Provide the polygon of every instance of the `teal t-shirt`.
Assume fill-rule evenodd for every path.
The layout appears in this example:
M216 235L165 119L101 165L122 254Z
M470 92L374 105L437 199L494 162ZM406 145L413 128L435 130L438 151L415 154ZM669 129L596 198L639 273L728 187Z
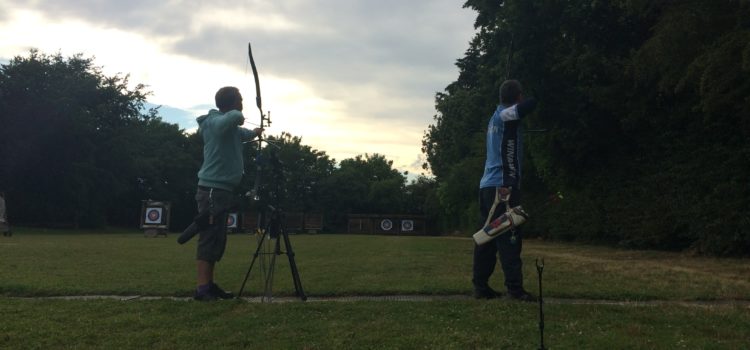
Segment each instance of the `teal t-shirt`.
M222 189L233 191L239 184L242 179L244 167L242 149L242 143L253 139L257 135L251 130L243 128L238 125L243 117L241 111L233 110L223 113L212 108L207 114L196 118L199 126L198 132L204 141L203 152L203 162L198 174L199 181L197 185Z

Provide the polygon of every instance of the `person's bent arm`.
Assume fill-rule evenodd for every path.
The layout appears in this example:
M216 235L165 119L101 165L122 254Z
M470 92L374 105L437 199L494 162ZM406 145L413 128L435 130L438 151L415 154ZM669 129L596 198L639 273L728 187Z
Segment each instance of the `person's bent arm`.
M231 110L216 118L216 125L219 130L225 131L234 126L241 125L244 123L244 116L241 111L235 110Z
M257 137L258 137L263 133L264 129L262 128L256 128L252 130L251 130L239 127L238 129L241 134L241 138L243 142L245 142L250 141Z
M537 104L537 100L534 98L529 98L518 104L517 104L516 108L519 118L522 118L531 113L535 108Z

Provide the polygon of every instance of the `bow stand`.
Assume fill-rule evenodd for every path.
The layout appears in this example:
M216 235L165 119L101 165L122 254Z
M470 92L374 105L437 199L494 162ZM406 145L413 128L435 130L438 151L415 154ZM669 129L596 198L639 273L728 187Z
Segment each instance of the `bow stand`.
M264 138L261 133L257 140L256 174L252 189L245 194L257 204L258 213L256 233L259 237L257 246L237 297L241 297L257 260L261 257L259 265L262 271L262 278L264 282L264 292L261 297L261 301L272 301L272 289L276 258L279 254L287 254L296 294L303 302L307 299L302 286L289 237L283 225L283 213L278 206L280 199L279 182L277 178L274 198L265 198L260 194L263 170L262 165L264 161L262 154L264 143L280 149L280 146ZM271 125L270 110L267 114L263 112L259 76L252 53L252 49L249 42L248 47L248 54L254 77L256 96L256 103L260 116L260 129ZM280 173L280 163L272 151L271 160L272 167ZM283 240L284 251L280 248ZM265 261L270 256L270 262Z

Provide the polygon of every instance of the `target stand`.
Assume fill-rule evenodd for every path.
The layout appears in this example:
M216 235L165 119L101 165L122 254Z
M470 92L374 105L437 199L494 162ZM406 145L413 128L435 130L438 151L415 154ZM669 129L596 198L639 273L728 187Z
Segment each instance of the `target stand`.
M148 200L143 200L141 213L140 226L144 231L144 237L155 237L162 236L166 237L168 232L171 214L171 203L163 201L155 201L150 199Z

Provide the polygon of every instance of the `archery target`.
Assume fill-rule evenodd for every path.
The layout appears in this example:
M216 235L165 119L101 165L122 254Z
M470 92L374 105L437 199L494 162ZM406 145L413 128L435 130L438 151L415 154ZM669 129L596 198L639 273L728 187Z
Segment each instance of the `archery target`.
M238 219L238 214L236 213L229 213L227 216L227 228L233 229L238 227L238 222L237 217Z
M385 231L390 231L393 227L393 222L389 219L383 219L380 224L380 228Z
M402 220L401 223L401 231L408 232L413 231L414 229L414 221L412 220Z
M162 222L162 212L163 208L159 207L147 207L145 211L145 215L144 222L146 224L161 224Z

